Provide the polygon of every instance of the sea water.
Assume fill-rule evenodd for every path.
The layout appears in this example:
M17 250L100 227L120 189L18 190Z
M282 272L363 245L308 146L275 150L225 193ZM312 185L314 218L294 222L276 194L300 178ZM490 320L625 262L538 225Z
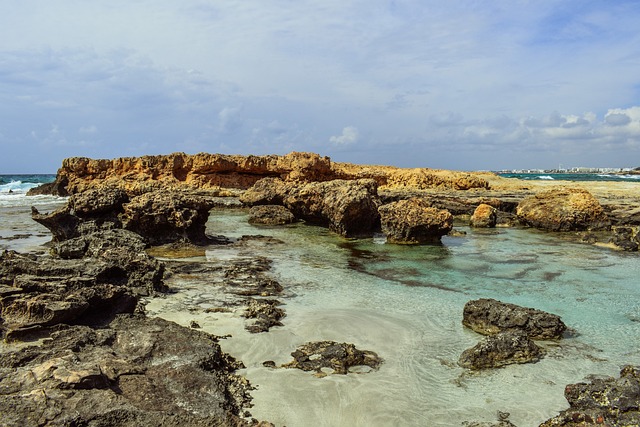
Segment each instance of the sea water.
M456 228L467 233L464 237L444 237L441 245L407 246L385 244L382 237L356 240L344 239L321 228L301 224L283 227L260 227L247 224L247 210L212 210L207 231L232 237L261 234L283 241L254 252L273 259L273 274L286 288L284 325L258 335L243 331L243 319L223 314L171 313L167 300L148 306L151 310L185 324L194 319L208 332L233 335L220 343L224 350L246 363L242 373L256 386L252 416L283 426L458 426L471 421L495 421L497 411L510 412L512 422L521 427L536 426L568 406L563 393L566 384L589 380L593 376L616 376L624 364L640 364L640 290L636 284L640 269L639 256L570 242L546 233L520 229L475 230L464 226ZM560 342L542 342L548 353L540 362L475 373L461 368L456 364L461 352L479 342L483 337L461 326L464 303L475 298L492 298L558 314L571 330ZM264 368L262 361L273 360L278 366L291 360L290 353L306 342L321 340L354 343L358 348L374 351L385 360L378 371L317 378L305 371ZM209 260L242 256L235 248L214 246L206 252ZM199 289L190 284L187 292L208 293L208 284Z

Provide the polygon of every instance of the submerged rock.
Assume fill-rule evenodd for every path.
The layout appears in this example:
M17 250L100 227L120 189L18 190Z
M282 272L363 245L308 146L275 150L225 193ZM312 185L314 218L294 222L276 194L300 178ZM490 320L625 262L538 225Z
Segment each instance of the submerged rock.
M253 224L276 225L281 225L290 224L296 221L295 217L289 210L282 206L276 205L263 205L261 206L256 206L252 207L249 213L249 217L248 222Z
M525 224L540 229L550 231L576 231L608 229L611 223L600 203L592 194L585 190L574 188L563 188L545 191L523 199L518 205L516 211L518 219Z
M562 412L557 416L548 420L540 425L540 427L580 427L593 426L628 427L640 425L640 366L626 366L621 370L619 378L594 379L589 383L582 383L567 385L564 393L570 407Z
M268 332L272 326L284 326L280 321L285 315L285 311L277 307L281 302L274 299L252 299L249 300L247 308L243 316L249 319L253 319L253 321L246 325L245 329L252 333Z
M500 332L518 330L523 331L529 338L539 340L560 339L567 328L559 316L535 309L522 307L512 304L501 302L494 299L479 299L467 302L464 307L462 324L477 332L486 335L492 335Z
M34 346L11 352L0 353L0 408L3 426L14 427L27 425L164 426L244 426L250 424L239 418L243 408L248 406L250 385L246 380L233 372L243 366L223 352L213 336L157 318L149 319L139 316L118 316L107 328L94 329L84 326L71 326L57 331L39 347Z
M508 331L489 336L475 346L464 351L457 362L462 367L476 370L480 369L495 368L504 366L509 364L534 362L540 360L544 354L544 350L527 337L526 333L519 331Z
M612 235L611 241L616 247L621 249L625 251L638 251L640 244L640 227L636 226L613 226L612 231L613 237Z
M379 207L379 211L381 218L382 231L387 235L387 241L391 243L415 244L439 242L441 238L453 229L453 215L445 210L441 210L431 207L427 201L419 198L396 201Z
M375 352L364 350L358 350L353 344L345 343L338 343L331 341L318 341L304 344L291 354L295 360L281 366L287 368L297 368L306 371L315 371L320 376L324 376L323 368L328 368L332 370L334 374L346 374L350 372L350 369L360 366L366 366L373 370L378 369L383 360Z

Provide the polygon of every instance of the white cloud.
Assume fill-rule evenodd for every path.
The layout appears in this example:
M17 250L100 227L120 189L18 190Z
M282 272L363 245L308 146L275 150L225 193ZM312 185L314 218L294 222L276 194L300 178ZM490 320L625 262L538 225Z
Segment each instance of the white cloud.
M342 134L338 136L332 136L328 139L332 144L339 145L348 145L353 144L357 142L359 138L359 132L357 128L353 126L348 126L342 129Z

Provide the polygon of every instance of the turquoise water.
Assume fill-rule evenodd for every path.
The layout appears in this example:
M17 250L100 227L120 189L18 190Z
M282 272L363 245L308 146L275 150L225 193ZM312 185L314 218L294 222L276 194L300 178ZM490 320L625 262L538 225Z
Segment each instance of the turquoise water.
M640 174L609 174L603 173L599 174L591 173L505 173L499 175L506 178L513 178L525 180L553 180L576 181L603 181L626 182L636 182L640 183Z
M640 268L638 254L622 253L565 241L544 233L519 229L473 230L463 226L466 237L445 237L441 245L415 247L388 245L382 239L346 240L319 228L300 225L278 228L248 226L245 211L215 211L208 226L212 233L229 235L260 234L275 236L286 243L269 248L266 254L275 260L274 272L295 296L286 299L284 326L260 337L238 332L226 345L231 352L245 361L249 380L258 385L253 416L291 427L307 425L410 425L455 426L465 421L495 421L496 410L511 412L511 421L520 427L535 426L568 406L563 396L564 385L583 381L591 375L616 375L623 364L640 364L640 289L637 284ZM489 297L558 314L573 331L561 342L542 343L549 353L541 362L470 374L456 365L460 353L482 338L461 325L463 307L467 300ZM363 375L317 379L303 373L265 369L260 362L271 359L284 364L298 344L318 339L352 342L364 349L376 351L386 360L380 371Z

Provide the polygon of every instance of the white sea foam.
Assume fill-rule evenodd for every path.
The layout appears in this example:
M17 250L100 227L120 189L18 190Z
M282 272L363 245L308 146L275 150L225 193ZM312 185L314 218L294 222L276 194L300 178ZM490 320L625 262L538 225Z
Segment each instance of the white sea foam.
M545 180L554 180L554 178L548 175L541 175L537 177L538 179Z

